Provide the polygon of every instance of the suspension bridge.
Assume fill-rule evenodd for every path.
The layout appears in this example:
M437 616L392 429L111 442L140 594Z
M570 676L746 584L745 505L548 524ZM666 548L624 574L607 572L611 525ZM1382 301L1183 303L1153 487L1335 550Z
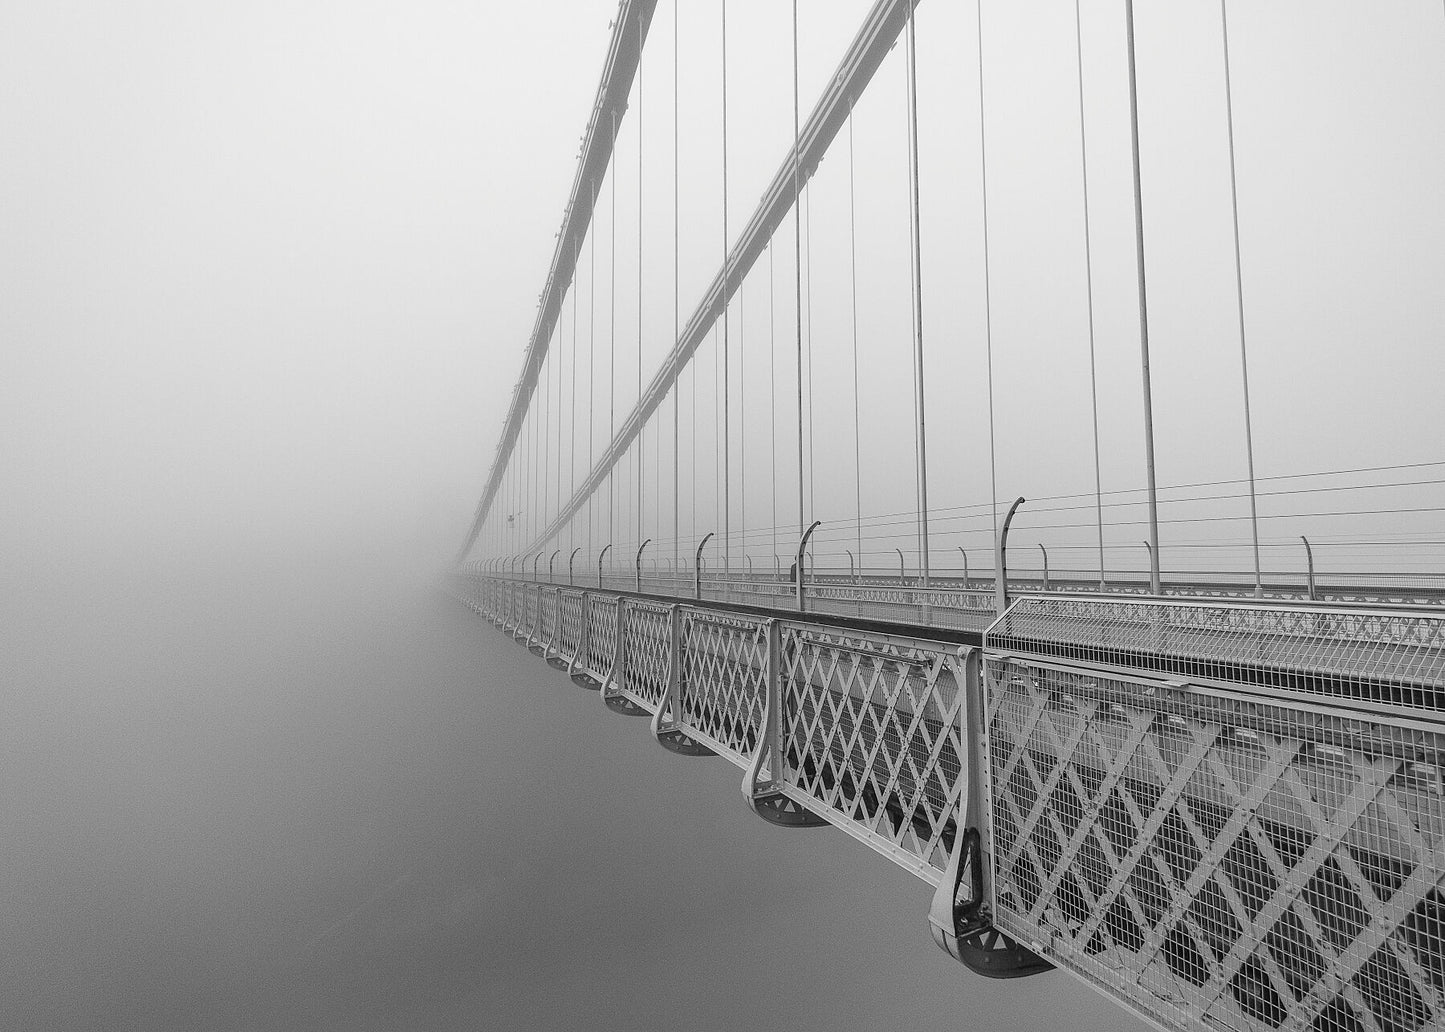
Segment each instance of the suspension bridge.
M1059 967L1162 1029L1410 1030L1445 1027L1445 576L1437 551L1443 462L1414 457L1409 433L1372 462L1302 465L1256 474L1256 419L1283 402L1251 385L1250 181L1237 139L1237 4L1199 4L1190 13L1217 96L1221 208L1205 218L1225 233L1224 335L1208 341L1219 367L1199 464L1161 482L1154 416L1184 401L1156 394L1150 281L1164 263L1149 250L1141 44L1132 3L1049 7L1068 67L1050 81L1066 90L1074 208L1034 212L1035 224L1069 223L1077 267L1067 284L1051 271L1047 289L1079 302L1071 340L1031 361L1034 381L1067 380L1071 408L1004 391L996 377L1000 262L1021 252L999 244L990 5L950 5L936 17L919 0L876 0L804 98L797 7L621 1L532 332L483 493L451 578L454 595L621 714L646 717L657 742L675 754L722 757L740 767L745 804L776 826L837 828L935 887L927 922L937 943L978 975L1012 979ZM924 90L944 77L955 92L943 102L955 151L971 160L968 212L955 177L942 175ZM967 244L982 288L962 302L954 258ZM1048 446L1019 447L1008 430L1022 410ZM1123 412L1132 422L1122 459L1105 447ZM780 144L760 165L755 134ZM1120 324L1132 369L1120 378ZM1028 318L1055 319L1042 298ZM1445 55L1445 11L1433 25ZM749 184L761 198L738 211Z

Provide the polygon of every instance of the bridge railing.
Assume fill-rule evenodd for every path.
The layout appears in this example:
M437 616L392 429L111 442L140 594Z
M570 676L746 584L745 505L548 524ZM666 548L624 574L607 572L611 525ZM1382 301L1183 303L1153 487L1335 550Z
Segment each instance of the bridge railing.
M994 910L996 926L1169 1028L1290 1029L1424 1029L1445 1021L1445 834L1445 719L1438 704L1445 681L1445 615L1175 601L1037 597L1020 600L986 635L985 666Z
M828 616L720 610L708 603L463 579L459 592L473 608L574 671L574 679L622 699L622 710L652 715L654 735L673 751L715 752L744 770L743 790L753 811L780 825L831 824L936 887L931 920L939 943L981 974L1019 974L1056 964L1170 1029L1426 1030L1445 1023L1445 627L1445 612L1078 595L1025 596L989 627L979 648L929 640L927 628L889 633L830 623Z
M802 587L807 611L913 626L931 626L980 633L997 617L995 584L990 577L934 577L926 588L914 577L873 573L855 576L826 572L808 574ZM600 587L606 590L678 599L696 599L771 609L797 609L797 585L784 575L761 572L749 575L742 571L694 573L644 568L640 581L636 571L604 570ZM1429 611L1441 608L1445 595L1422 583L1404 588L1350 589L1328 585L1316 587L1317 600L1309 600L1307 589L1276 585L1266 590L1266 599L1301 609L1313 606L1410 607ZM1032 577L1027 574L1008 577L1009 595L1070 593L1091 597L1148 597L1147 581L1113 580L1101 591L1096 580L1075 576ZM1253 601L1253 585L1220 579L1164 584L1165 598ZM573 583L559 582L560 586L598 588L596 572L585 582L574 574ZM525 585L539 583L523 575L500 578Z

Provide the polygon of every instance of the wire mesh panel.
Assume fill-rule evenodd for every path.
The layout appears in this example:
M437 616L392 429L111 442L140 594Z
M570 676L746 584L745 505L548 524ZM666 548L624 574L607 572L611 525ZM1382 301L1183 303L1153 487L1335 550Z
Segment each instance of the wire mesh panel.
M513 593L514 621L514 628L519 631L525 630L528 625L527 585L515 582L512 587Z
M1142 668L1219 682L1303 693L1347 704L1407 713L1436 713L1445 707L1445 613L1416 610L1368 610L1313 606L1278 606L1164 600L1039 596L1019 600L988 632L989 649L1110 667Z
M535 635L538 629L538 624L540 609L540 595L539 586L535 584L524 585L525 613L524 629L530 634Z
M683 610L681 685L681 723L700 734L713 746L740 765L745 767L757 748L763 720L767 671L767 637L765 621L687 608Z
M558 627L558 615L559 589L545 585L540 588L540 626L538 636L540 642L545 645L555 642L555 638Z
M571 662L581 658L583 639L582 628L584 616L585 596L580 592L564 590L559 594L559 628L558 653Z
M1369 719L1339 708L1289 706L1246 695L989 653L986 671L996 925L1057 964L1066 966L1172 1028L1299 1029L1325 1031L1439 1029L1445 1017L1445 819L1441 784L1445 737L1439 726L1401 718Z
M670 606L631 600L627 605L623 631L624 691L649 709L654 710L660 705L668 685L671 643Z
M961 767L965 666L958 647L884 635L835 633L791 621L782 625L781 729L784 761L783 782L823 805L817 810L838 825L934 884L947 864L965 780Z
M606 683L611 677L616 648L618 607L616 597L594 595L589 595L590 612L588 623L587 664L585 671L599 682Z

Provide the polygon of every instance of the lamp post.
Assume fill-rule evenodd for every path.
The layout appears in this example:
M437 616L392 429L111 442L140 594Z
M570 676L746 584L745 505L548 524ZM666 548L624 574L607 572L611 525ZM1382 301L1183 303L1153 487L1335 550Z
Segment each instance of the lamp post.
M695 554L694 575L695 579L694 588L695 599L701 600L702 596L701 589L701 566L703 549L709 540L714 536L714 532L710 532L702 538L697 547Z
M794 566L796 578L796 593L798 612L805 612L805 595L804 591L805 573L804 565L808 541L816 529L821 525L821 521L815 519L801 537L796 551Z
M649 538L644 540L638 550L635 560L636 588L637 593L641 594L641 560L643 552L653 539Z
M997 614L1002 616L1009 604L1007 584L1007 573L1006 558L1007 540L1012 521L1018 508L1027 500L1020 495L1011 505L1002 523L996 543L995 568L995 589Z

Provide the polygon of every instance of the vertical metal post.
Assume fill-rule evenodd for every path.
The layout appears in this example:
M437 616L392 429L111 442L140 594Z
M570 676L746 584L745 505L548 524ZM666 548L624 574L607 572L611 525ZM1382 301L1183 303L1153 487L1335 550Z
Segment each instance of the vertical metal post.
M960 545L958 549L963 559L964 583L965 591L969 588L970 584L969 567L967 553Z
M849 558L850 580L856 582L856 577L854 556L852 550L845 550Z
M1318 597L1316 588L1315 571L1312 548L1306 536L1300 535L1306 551L1307 565L1307 584L1308 598L1314 602Z
M682 634L681 606L673 604L669 608L669 655L668 678L665 700L659 705L658 714L660 715L665 707L670 709L672 722L680 722L682 717L680 689ZM660 719L655 722L655 726L661 726Z
M581 546L577 546L572 552L569 557L568 572L568 582L570 586L575 584L573 570L576 555L581 550Z
M680 313L679 244L680 224L679 191L679 117L678 63L679 51L678 40L679 4L675 3L673 12L674 30L673 40L674 46L673 62L674 82L674 137L673 141L674 201L674 331L672 337L675 342L680 335ZM679 450L680 438L680 380L674 379L672 386L673 406L673 446L672 450L673 470L673 566L680 568Z
M781 627L775 618L766 623L767 645L767 673L764 735L769 767L770 778L775 782L781 780L783 771L782 721L782 680Z
M1133 0L1125 0L1135 231L1135 243L1138 292L1143 408L1144 412L1150 555L1150 586L1152 595L1161 594L1157 490L1148 327L1145 255L1140 160Z
M549 558L549 583L555 583L555 579L553 571L554 562L561 549L560 548L553 551Z
M624 596L618 596L616 602L616 630L611 678L614 691L619 691L625 686L625 677L624 648L626 613L628 606L628 599Z
M701 569L702 551L708 541L714 536L714 532L709 532L698 544L695 555L694 574L694 595L699 601L702 597L701 576Z
M821 521L815 520L807 529L801 537L795 556L796 588L797 607L799 612L805 612L805 565L807 544L814 531L821 525Z
M907 17L906 55L908 75L910 199L911 237L912 241L913 317L915 384L918 497L919 511L918 522L922 585L926 590L930 585L929 506L928 499L921 271L921 219L919 178L915 12L911 5Z
M802 256L800 196L801 192L798 63L798 0L792 1L793 111L794 144L793 153L793 208L795 227L795 290L798 444L797 450L799 467L798 496L799 533L804 534L804 493L805 473L804 456L802 294Z
M727 0L721 0L721 137L722 159L722 314L722 391L723 409L722 432L723 479L722 518L723 565L725 577L730 575L731 538L730 527L730 399L728 295L729 249L728 224L727 73L727 25L726 12Z
M609 542L598 555L598 570L597 585L599 589L603 587L603 577L602 572L603 560L613 545Z
M895 552L897 553L900 563L900 581L906 585L906 575L905 558L901 549L895 547Z
M1012 521L1018 509L1026 500L1023 496L1019 496L1010 507L1003 521L996 541L995 564L995 589L997 615L1002 616L1009 604L1006 557L1007 553L1007 540Z
M652 539L648 538L642 542L639 548L635 559L636 589L637 593L641 594L641 560L643 552Z
M1050 589L1050 584L1048 554L1044 544L1038 543L1043 556L1043 566L1042 589L1047 593Z

